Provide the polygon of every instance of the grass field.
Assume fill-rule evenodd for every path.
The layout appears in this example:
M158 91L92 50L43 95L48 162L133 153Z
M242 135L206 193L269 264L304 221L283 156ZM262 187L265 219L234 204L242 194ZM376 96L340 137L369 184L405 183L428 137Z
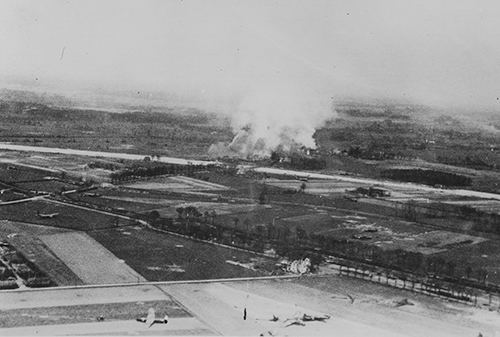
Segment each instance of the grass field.
M3 190L5 188L4 192L0 194L0 201L3 202L11 201L15 200L19 200L27 197L26 196L25 194L14 191L9 190L8 187L4 186L0 186Z
M108 208L116 210L125 210L135 212L144 212L153 210L159 207L158 203L165 205L166 204L160 200L162 199L149 199L149 200L124 197L123 198L114 196L102 196L98 197L92 196L87 196L83 193L78 194L68 195L69 198L76 201L81 201L90 204L98 206L104 208Z
M40 180L42 181L22 182L16 182L15 185L21 188L26 190L53 193L58 193L60 192L74 189L78 187L78 185L59 181L55 180Z
M479 200L448 200L443 202L445 203L460 206L467 206L482 212L500 214L500 200L487 200L481 199Z
M85 233L77 232L66 232L62 233L41 236L40 239L86 284L99 284L116 283L137 282L145 280L130 267Z
M130 228L104 230L92 232L88 234L99 242L119 258L125 260L125 262L149 281L210 279L265 275L269 273L265 269L274 265L274 261L266 259L262 260L253 254L182 238L138 227L128 227ZM225 261L234 261L240 263L255 263L255 270L235 265ZM262 263L262 268L258 268Z
M127 320L133 321L137 318L146 316L149 308L154 308L158 318L167 315L172 318L187 317L192 316L176 302L172 300L162 300L160 301L144 301L124 303L93 304L83 305L30 308L3 310L0 316L0 327L6 328L10 327L61 324L65 324L89 322L95 322L98 316L103 315L106 321Z
M91 168L87 165L94 160L91 158L67 155L48 154L40 155L32 154L20 159L16 158L18 162L29 165L51 168L54 169L67 172L70 176L83 177L88 178L96 181L103 182L109 181L109 175L112 171L100 168ZM113 161L113 164L119 166L123 165Z
M427 254L432 254L444 252L455 247L465 246L469 248L486 240L485 238L448 231L440 230L424 225L391 218L377 217L366 215L360 216L352 213L331 211L327 213L308 214L278 219L276 223L287 226L292 229L300 227L308 232L338 239L345 239L353 241L360 240L367 244L372 244L388 250L399 249Z
M0 162L0 181L8 182L9 183L21 181L42 179L48 176L57 176L59 175L51 170L46 170L38 169L30 167L18 165L11 163Z
M361 185L352 183L333 180L327 180L311 179L306 182L300 180L292 179L285 179L267 178L262 182L268 185L277 187L289 190L294 190L296 191L300 189L301 185L305 186L304 192L312 194L324 195L341 194L345 193L346 189L355 189Z
M130 223L127 220L119 219L117 217L67 205L47 201L37 200L28 202L0 206L0 218L14 221L31 223L56 227L79 230L90 230L102 228L107 228ZM42 218L36 213L44 214L59 213L53 218Z
M487 282L490 283L500 284L500 267L498 262L500 259L500 246L497 240L487 240L475 245L458 246L448 250L441 252L437 255L449 261L453 261L457 266L457 269L464 269L465 262L476 270L482 268L488 272ZM470 276L473 278L478 278L474 271Z
M173 176L169 177L159 177L136 182L124 185L125 187L137 189L162 191L181 192L204 191L212 191L225 190L228 188L219 184L210 183L202 180L181 176Z

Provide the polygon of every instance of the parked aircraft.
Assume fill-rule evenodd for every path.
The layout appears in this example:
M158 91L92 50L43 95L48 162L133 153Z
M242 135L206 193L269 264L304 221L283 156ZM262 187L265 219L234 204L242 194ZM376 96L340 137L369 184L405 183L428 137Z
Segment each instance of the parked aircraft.
M316 321L324 322L332 317L330 316L325 314L320 316L310 315L304 313L302 316L287 319L283 322L285 323L290 322L284 326L287 327L294 325L305 326L305 322L309 322ZM275 317L273 314L273 321Z
M44 214L46 213L40 213L38 210L37 212L37 216L41 218L46 218L50 219L54 218L60 214L58 213L50 213Z
M149 329L153 324L167 324L168 322L168 315L165 315L163 319L157 319L155 315L155 311L153 307L148 310L148 314L146 318L143 317L135 319L139 322L146 323Z

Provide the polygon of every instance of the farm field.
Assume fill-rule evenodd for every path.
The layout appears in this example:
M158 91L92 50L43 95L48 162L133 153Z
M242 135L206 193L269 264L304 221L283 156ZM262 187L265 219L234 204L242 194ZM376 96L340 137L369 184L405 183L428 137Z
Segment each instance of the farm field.
M176 97L141 92L121 93L103 90L92 104L114 105L107 111L67 107L81 104L46 95L27 95L7 91L1 102L0 147L0 246L5 252L0 263L12 269L3 279L15 276L19 291L0 291L0 334L95 334L178 335L201 334L389 336L495 336L500 332L498 304L468 306L452 302L453 298L473 302L474 290L482 289L497 298L500 284L500 240L497 217L486 213L500 214L500 146L498 114L484 115L482 130L473 120L477 112L443 111L403 101L379 99L343 102L334 97L331 118L310 134L318 147L313 151L305 147L280 154L280 148L267 160L223 158L220 166L198 167L192 164L199 160L215 160L209 146L244 139L236 136L235 121L194 109L164 107L176 101ZM134 284L147 281L212 279L272 275L285 259L291 260L310 257L313 274L295 278L244 281ZM376 273L406 285L418 283L432 288L430 294L447 296L443 289L451 290L450 302L334 273L343 262L358 276L372 279ZM85 285L41 290L25 288L14 257L60 285ZM148 307L154 307L159 317L167 313L172 320L168 325L148 328L134 319L146 315ZM330 314L330 320L287 326L289 319L303 315ZM223 247L218 241L280 255L273 259L236 248ZM208 242L162 232L160 228L214 241ZM97 285L116 282L130 283L121 287ZM152 178L139 177L166 172L176 173ZM251 137L254 125L250 124L243 128ZM353 269L366 267L369 271L357 274ZM460 119L471 113L470 125ZM79 192L64 194L60 192L82 188ZM369 189L379 187L378 195ZM102 314L106 321L95 321Z
M500 214L500 200L447 200L443 203L454 205L463 206L468 206L479 211L490 213Z
M219 171L205 170L194 175L199 179L182 176L165 176L118 185L104 184L90 191L68 194L66 198L134 217L132 212L147 215L156 210L162 218L178 218L177 208L192 206L202 213L215 211L214 223L230 229L257 231L261 229L260 225L274 224L289 229L294 237L298 234L297 228L305 230L309 235L313 234L376 246L388 251L399 250L421 253L428 256L446 254L449 250L475 247L484 244L487 240L474 234L455 233L437 228L439 218L434 226L414 223L384 215L393 215L389 211L382 213L378 204L391 208L392 203L403 203L410 199L423 202L431 200L471 201L462 196L443 195L440 189L405 189L397 183L387 188L391 193L390 197L370 198L359 198L357 203L345 199L346 190L353 190L359 187L370 187L371 183L338 179L286 179L266 178L261 180L262 175L236 175ZM116 216L40 198L29 202L12 205L4 205L0 210L8 219L62 228L85 231L147 280L176 280L206 278L231 277L266 274L271 268L253 268L263 262L247 256L239 258L227 257L238 251L224 248L228 253L217 252L221 247L212 247L215 251L216 261L200 258L191 246L187 254L182 255L183 243L172 245L157 241L166 235L133 226L133 222ZM58 190L66 186L55 186L60 183L51 179L38 182L21 183L23 188ZM32 240L42 254L47 242ZM37 156L29 165L42 165L43 156ZM59 213L50 219L39 216L37 212L46 214ZM78 166L84 170L83 163L78 162L73 168ZM303 186L304 193L294 193ZM80 279L83 273L72 272ZM57 155L50 159L57 162ZM48 188L42 184L54 184ZM494 266L489 261L485 266ZM363 212L380 213L371 215Z
M114 227L122 225L127 225L131 223L130 221L117 218L116 216L100 213L94 211L59 203L43 200L37 200L9 205L2 205L0 208L0 216L4 219L8 219L14 221L32 223L42 225L79 230L93 230L93 229ZM58 214L52 218L44 218L38 215L37 212L41 214Z
M55 169L62 172L64 171L69 176L81 178L88 180L93 180L99 182L108 182L110 179L108 175L114 171L97 167L91 167L94 160L91 158L77 156L51 155L49 154L41 155L31 154L16 160L18 164L24 164L38 167ZM111 161L100 160L101 163L109 163L115 167L121 167L123 164Z
M143 199L126 197L110 196L103 195L101 196L89 196L84 193L80 193L67 196L71 199L75 201L80 201L107 209L111 209L117 211L121 211L144 212L150 211L156 209L159 205L167 206L169 202L164 202L162 199L144 198Z
M305 187L304 192L312 194L325 195L329 196L333 194L341 194L345 193L346 189L353 189L361 186L358 184L332 180L322 180L314 179L303 181L296 179L286 179L268 178L261 181L265 184L289 190L293 190L298 191L303 183Z
M23 199L26 198L26 194L15 191L10 190L10 188L4 185L0 185L0 189L1 187L4 193L0 193L0 202L6 202Z
M408 251L417 252L427 255L442 252L460 246L471 247L486 240L486 238L440 230L424 225L391 218L373 217L366 215L361 216L354 213L340 212L318 212L314 214L309 214L277 219L276 224L286 226L292 230L299 227L310 233L330 237L341 240L362 241L367 244L371 244L386 249L400 249Z
M46 245L86 284L100 284L117 283L138 282L146 280L125 263L117 258L105 248L85 233L77 232L66 232L40 236L41 241Z
M138 202L143 202L147 203L165 199L167 200L171 199L176 200L211 200L211 194L207 195L203 193L197 194L167 191L143 190L126 188L120 185L116 186L112 186L100 187L90 192L96 193L105 198L120 200L121 199L128 201L135 200ZM81 193L83 197L86 193Z
M268 205L250 204L233 203L215 202L182 202L173 203L170 207L166 208L160 208L156 209L162 217L168 217L172 218L177 216L176 208L181 207L187 207L189 206L196 207L197 210L202 213L211 211L215 211L218 216L223 215L242 215L247 214L253 212L261 212L273 207Z
M16 182L15 185L22 189L32 191L52 193L59 193L65 191L76 189L78 185L60 181L54 180L43 180L39 181L21 182Z
M0 240L8 242L18 250L28 260L33 263L48 276L59 286L80 285L84 283L81 280L46 244L39 238L44 235L50 235L68 232L62 229L8 221L0 221Z
M216 223L227 228L235 228L244 231L247 229L247 225L251 229L257 225L272 224L273 222L278 223L279 219L288 216L300 216L306 214L314 214L318 211L308 207L297 205L286 205L267 204L263 205L256 205L256 207L245 212L239 212L233 211L230 213L217 215Z
M0 181L9 183L26 181L35 180L41 180L47 177L56 177L60 174L57 171L49 169L39 168L35 168L30 166L18 165L16 163L6 162L0 162Z
M39 180L45 177L65 177L65 180L74 179L81 181L110 182L109 175L114 171L92 165L97 162L101 164L109 164L110 167L117 168L123 167L127 161L122 162L100 159L83 157L79 156L50 154L39 155L35 153L5 152L0 152L1 159L0 163L6 167L10 167L12 172L8 174L4 173L3 177L8 181L24 181Z
M270 273L266 270L271 270L275 262L271 259L264 259L253 254L232 249L199 242L184 238L139 227L122 228L94 231L88 234L108 249L116 256L124 261L131 267L149 281L172 280L184 280L207 279L266 275ZM249 264L246 268L231 262L244 265Z
M177 205L196 203L203 204L215 204L216 197L208 195L189 194L165 191L135 190L118 187L117 188L107 189L100 188L87 193L77 193L68 195L72 200L85 202L85 203L98 205L102 207L132 211L137 213L146 212L159 209L170 209L174 215Z
M497 240L487 240L475 245L458 246L448 250L441 252L436 255L448 261L453 261L456 265L458 269L463 269L464 260L471 265L476 267L476 269L484 269L487 273L486 281L489 283L500 284L500 267L498 262L500 259L500 246ZM473 278L481 278L473 272L469 275Z
M144 180L124 185L124 187L147 190L178 192L209 191L214 191L227 190L228 187L192 178L181 176L169 176L167 177L161 177Z

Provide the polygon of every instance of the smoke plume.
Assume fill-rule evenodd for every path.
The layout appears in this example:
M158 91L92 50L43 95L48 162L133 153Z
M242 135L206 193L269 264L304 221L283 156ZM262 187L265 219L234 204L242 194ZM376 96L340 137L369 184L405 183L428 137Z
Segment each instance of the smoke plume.
M220 143L212 145L209 150L209 156L214 157L237 157L251 159L269 157L274 150L279 149L288 153L302 146L310 148L317 148L313 136L316 129L320 127L335 114L330 97L308 87L287 83L270 84L262 86L244 96L235 113L231 114L232 118L231 126L235 135L231 143Z

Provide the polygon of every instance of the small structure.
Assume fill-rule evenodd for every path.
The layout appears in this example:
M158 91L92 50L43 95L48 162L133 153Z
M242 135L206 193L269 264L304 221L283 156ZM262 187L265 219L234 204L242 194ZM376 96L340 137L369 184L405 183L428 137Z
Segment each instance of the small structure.
M372 197L389 197L391 194L389 190L377 187L370 187L369 190L369 195Z
M351 192L362 195L376 198L377 197L390 197L391 195L390 191L386 189L374 186L371 186L367 188L365 187L360 187L353 191Z

